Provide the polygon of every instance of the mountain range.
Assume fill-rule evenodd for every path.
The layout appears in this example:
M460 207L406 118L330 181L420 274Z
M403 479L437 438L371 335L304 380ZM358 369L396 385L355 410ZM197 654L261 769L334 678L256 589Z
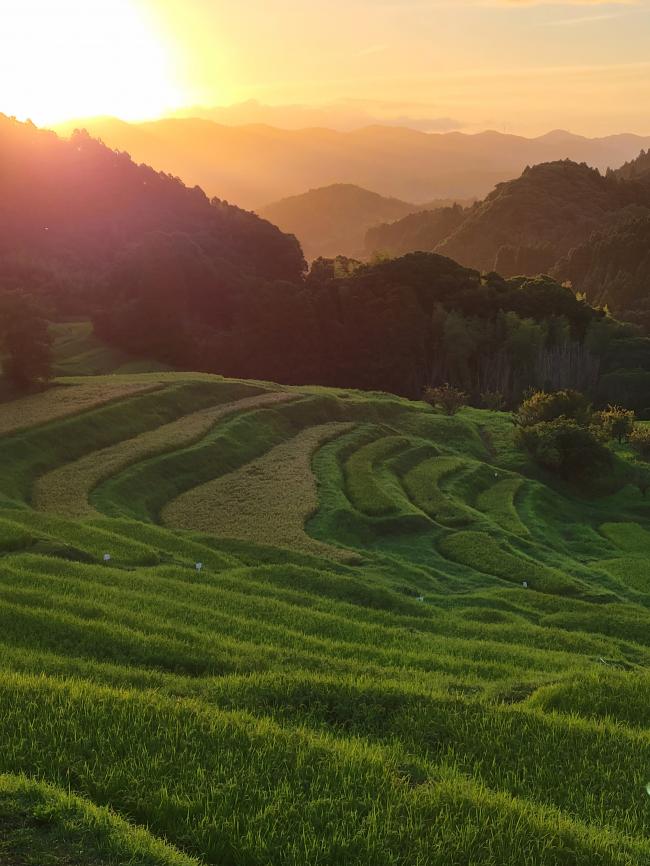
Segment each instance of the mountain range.
M65 141L50 132L0 116L0 288L30 293L57 316L92 318L96 336L134 357L148 357L167 365L291 383L308 382L418 395L444 350L449 356L440 381L458 381L478 392L487 384L480 358L505 341L504 328L519 328L521 340L549 339L559 326L579 341L603 315L551 277L570 279L575 290L587 287L590 301L606 282L606 298L614 314L633 312L629 320L644 325L647 308L647 216L650 212L650 189L644 169L645 154L619 171L606 173L566 160L528 167L518 179L500 184L486 199L468 208L456 206L434 210L448 235L432 250L362 266L352 261L320 259L307 274L299 241L259 216L222 201L112 149L81 131ZM392 208L395 217L408 203L382 199L357 188L339 187L311 193L313 208L320 197L324 221L332 196L344 214L343 198L361 214L365 202ZM647 341L627 345L624 363L617 349L613 369L647 370ZM629 384L626 402L646 410L647 374ZM632 232L622 230L635 219L639 222ZM508 394L521 389L509 379ZM448 310L443 321L438 313L440 303ZM476 324L477 317L486 319L488 330ZM578 367L581 378L591 369Z
M192 106L172 112L174 117L200 118L227 125L250 125L263 124L285 129L324 128L343 131L350 131L372 125L384 125L414 129L426 132L445 132L461 129L464 125L458 119L436 115L425 106L408 107L400 103L383 102L369 105L364 100L346 99L317 105L293 104L266 104L253 98L236 104L209 107Z
M204 320L226 321L250 286L274 280L302 281L303 254L295 238L272 225L301 235L310 256L349 254L362 247L367 225L385 224L366 233L366 252L435 252L478 272L496 271L504 277L545 273L572 282L575 291L586 291L590 300L609 304L613 312L646 323L650 278L647 245L650 204L650 159L645 152L608 173L566 159L527 167L518 178L498 184L486 198L466 208L456 205L417 212L418 204L373 193L353 185L337 184L260 209L268 220L217 199L210 200L201 189L188 187L176 178L140 164L80 131L67 141L54 134L0 115L0 276L5 285L25 288L56 299L58 308L93 310L94 288L125 252L131 276L118 276L124 285L143 264L157 274L150 287L154 294L163 287L179 299L219 283L219 304L208 312L196 301ZM132 245L140 245L137 254L127 252ZM178 294L179 283L188 289Z
M130 123L107 117L71 121L57 128L64 136L81 127L110 147L128 152L134 160L180 176L188 185L200 185L210 197L215 195L248 209L261 209L272 202L316 188L342 183L358 185L384 196L424 205L434 199L484 198L497 183L517 177L527 165L567 158L604 170L635 158L642 149L650 146L650 137L625 134L592 139L557 130L535 139L489 131L477 134L451 133L427 133L411 129L378 125L347 131L320 128L284 129L263 124L232 126L200 118L170 118L142 123Z

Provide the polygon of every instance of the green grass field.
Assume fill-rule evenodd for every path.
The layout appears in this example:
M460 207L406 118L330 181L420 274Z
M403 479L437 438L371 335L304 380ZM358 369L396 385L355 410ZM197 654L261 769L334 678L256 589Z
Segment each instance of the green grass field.
M0 866L343 866L650 866L650 520L650 501L632 486L592 499L542 478L513 445L513 426L506 414L468 409L449 419L427 406L386 395L225 380L216 376L157 371L59 379L54 390L0 407ZM81 370L88 334L69 327L58 336L60 365Z

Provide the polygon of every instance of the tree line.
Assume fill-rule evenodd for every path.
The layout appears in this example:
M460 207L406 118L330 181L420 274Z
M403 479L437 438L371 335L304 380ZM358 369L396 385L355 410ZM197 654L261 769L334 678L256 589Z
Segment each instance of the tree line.
M548 276L504 279L496 273L482 274L436 254L417 253L367 265L342 257L316 260L303 280L269 281L239 287L238 291L217 290L219 276L186 237L157 235L129 248L116 265L108 282L106 302L94 319L97 335L133 353L149 355L172 365L252 378L265 378L288 384L311 383L391 392L417 398L425 387L449 382L467 392L478 406L483 395L500 394L504 405L513 406L529 388L577 388L597 401L603 377L621 368L621 361L650 370L650 341L639 337L635 328L615 320ZM644 411L648 392L632 395L636 410ZM641 358L625 359L633 344Z

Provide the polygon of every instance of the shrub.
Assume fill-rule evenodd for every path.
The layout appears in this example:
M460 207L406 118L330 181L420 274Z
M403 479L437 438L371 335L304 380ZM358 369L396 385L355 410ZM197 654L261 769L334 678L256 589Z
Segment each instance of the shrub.
M452 416L456 414L459 410L467 404L467 394L459 389L447 384L441 386L424 388L423 399L432 406L441 408L445 414Z
M592 430L579 424L574 419L559 418L555 420L521 428L519 432L519 441L538 464L567 480L583 478L599 470L608 469L612 462L612 455L606 446L602 444Z
M635 415L634 411L625 409L621 406L611 405L597 415L597 421L605 436L610 439L617 439L619 443L627 439L633 433L635 422Z
M495 411L504 411L506 404L506 400L504 394L499 391L488 391L481 394L481 401L484 408Z
M629 441L632 446L644 460L650 460L650 426L635 425L629 436Z
M580 426L585 426L589 424L592 416L592 407L585 395L572 389L566 389L553 392L538 391L533 393L524 400L515 416L515 423L521 427L530 427L543 422L550 422L561 418L573 420Z

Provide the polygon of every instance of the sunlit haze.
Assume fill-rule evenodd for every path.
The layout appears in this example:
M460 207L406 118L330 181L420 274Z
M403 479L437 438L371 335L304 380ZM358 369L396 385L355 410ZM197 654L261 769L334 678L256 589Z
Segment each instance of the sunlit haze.
M146 5L135 0L3 0L0 4L0 31L4 40L0 58L0 111L40 123L53 123L69 117L113 114L129 120L155 117L178 105L183 98L173 74L170 49L158 20Z
M0 15L3 49L0 59L1 111L42 123L56 123L70 118L108 114L131 120L254 99L268 105L325 106L359 120L396 122L432 130L458 129L473 131L489 128L524 134L539 134L560 126L589 136L624 131L650 133L650 121L638 110L650 103L650 7L647 0L608 2L577 0L571 3L522 0L455 0L446 3L423 0L245 0L1 0Z

